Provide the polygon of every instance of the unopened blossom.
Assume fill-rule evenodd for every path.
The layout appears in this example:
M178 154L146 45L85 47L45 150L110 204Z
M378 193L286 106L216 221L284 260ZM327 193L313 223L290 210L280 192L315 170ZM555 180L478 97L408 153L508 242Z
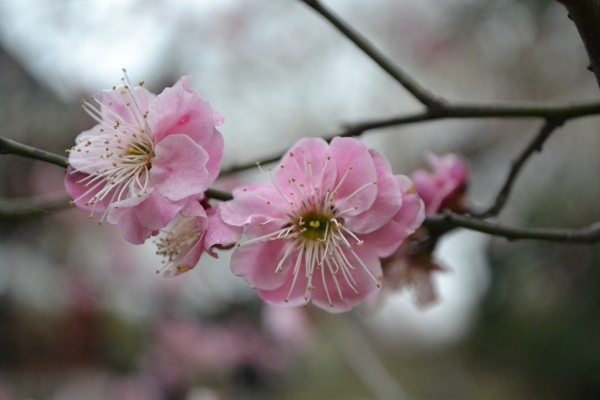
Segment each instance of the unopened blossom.
M380 258L392 255L404 238L414 230L420 211L409 207L405 210L402 201L402 187L411 181L406 177L393 175L388 160L374 150L369 150L358 140L350 138L334 138L330 145L322 139L308 138L298 141L270 173L272 182L268 184L253 184L233 190L234 200L223 204L222 219L230 225L244 226L247 240L240 243L232 256L231 267L234 274L244 277L258 292L261 298L271 305L301 305L310 303L332 312L343 312L349 310L360 301L373 295L383 280Z
M223 151L223 138L215 128L224 121L215 110L194 91L186 88L190 77L182 77L173 87L167 88L159 95L152 94L143 87L143 82L137 87L133 87L127 78L125 85L103 92L101 100L96 99L92 102L82 101L82 107L99 123L91 129L80 134L76 139L76 144L69 152L69 168L65 183L67 191L73 198L73 203L94 213L101 212L100 223L104 220L119 226L126 240L135 244L140 244L166 226L189 202L194 201L213 183L219 172L219 164Z
M242 232L241 228L225 224L220 216L220 208L222 204L215 207L211 207L205 204L193 203L194 205L188 209L182 210L183 216L176 218L170 229L166 229L157 239L157 254L165 258L163 267L156 272L162 272L163 276L168 277L178 276L194 268L198 263L202 254L205 252L215 258L219 256L214 252L214 248L225 248L233 246L239 239Z
M426 209L426 214L431 215L436 214L446 209L459 213L464 213L467 209L467 200L465 193L470 175L469 167L465 159L455 154L450 154L440 157L430 153L427 157L427 161L434 171L430 172L423 170L418 170L411 174L412 179L420 196L424 201Z

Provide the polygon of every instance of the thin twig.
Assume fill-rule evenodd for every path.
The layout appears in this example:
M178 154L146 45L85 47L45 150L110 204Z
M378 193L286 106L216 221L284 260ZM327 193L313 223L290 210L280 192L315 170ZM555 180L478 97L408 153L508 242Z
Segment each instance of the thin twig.
M563 119L552 118L554 119L547 119L541 128L538 133L522 152L518 158L512 162L510 171L504 184L497 195L493 204L486 210L479 213L473 213L473 216L480 218L487 218L498 215L506 203L508 199L518 175L527 161L534 152L540 152L544 143L555 130L564 123Z
M343 130L329 136L328 141L335 136L349 137L358 136L369 130L447 119L497 118L542 118L566 121L572 119L600 114L600 101L587 103L560 105L518 104L490 104L486 105L466 104L448 104L435 111L427 111L398 117L347 124ZM236 165L221 171L221 175L233 174L256 167L256 162ZM261 160L261 163L277 162L283 154Z
M438 99L420 85L376 48L372 43L356 31L339 17L326 8L318 0L301 0L306 4L312 8L326 19L340 31L344 35L357 46L417 99L429 109L434 110L440 108L443 104L442 100Z
M428 111L396 117L346 124L340 136L358 136L366 131L370 130L445 119L498 118L553 118L565 120L600 114L600 101L587 103L564 105L514 104L491 104L487 105L467 104L447 104L434 112Z
M20 219L50 214L69 207L70 203L70 198L61 193L60 195L52 195L54 196L43 195L25 198L18 198L0 199L0 220L5 220Z
M431 216L427 216L424 225L430 228L439 229L445 231L460 227L496 236L504 237L509 240L517 240L530 239L570 243L585 243L590 244L600 242L600 221L594 223L584 228L578 229L550 228L523 228L511 227L491 222L473 217L466 216L446 211L445 214Z
M0 137L0 154L11 154L33 159L40 160L63 167L68 166L68 158L61 156L42 150L26 145L22 144L10 139Z
M408 398L393 376L390 373L373 348L371 342L357 320L353 313L348 313L341 319L335 319L338 324L343 324L339 329L340 333L336 333L332 337L349 367L354 371L356 376L373 395L377 400L407 400Z

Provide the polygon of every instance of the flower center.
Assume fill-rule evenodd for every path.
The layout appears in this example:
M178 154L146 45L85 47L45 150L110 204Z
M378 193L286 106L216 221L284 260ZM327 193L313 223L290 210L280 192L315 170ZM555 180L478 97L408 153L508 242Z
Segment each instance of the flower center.
M329 223L329 218L321 214L310 214L306 216L301 218L299 223L302 227L300 231L301 236L308 240L315 241L325 241L328 230Z

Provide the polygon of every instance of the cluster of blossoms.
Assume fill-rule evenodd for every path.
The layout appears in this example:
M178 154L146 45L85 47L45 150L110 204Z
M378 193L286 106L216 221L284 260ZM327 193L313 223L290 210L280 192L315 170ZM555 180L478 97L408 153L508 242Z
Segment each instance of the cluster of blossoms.
M101 214L99 220L118 225L126 241L138 245L155 236L159 254L165 257L163 276L176 276L193 269L205 251L216 258L213 248L229 248L237 244L230 263L233 273L246 279L266 302L273 305L304 305L312 303L331 312L343 312L376 293L384 278L392 270L388 260L401 258L405 239L414 236L424 220L425 212L434 213L447 206L459 188L440 172L456 178L461 172L459 167L445 167L447 161L435 158L430 160L439 172L435 177L416 172L413 178L393 174L389 163L383 155L350 138L334 138L330 144L318 138L303 139L296 143L274 169L268 169L271 183L247 185L233 190L233 200L212 205L204 193L219 175L224 142L216 128L224 119L194 91L186 88L190 77L184 77L157 96L149 92L141 84L134 88L126 77L122 86L103 92L101 100L83 101L82 106L99 124L80 134L70 152L66 188L76 206Z

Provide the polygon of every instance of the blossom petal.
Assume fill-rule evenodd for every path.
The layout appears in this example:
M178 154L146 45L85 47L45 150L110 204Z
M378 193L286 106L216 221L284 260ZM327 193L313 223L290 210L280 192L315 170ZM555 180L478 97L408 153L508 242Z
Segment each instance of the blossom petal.
M213 128L213 135L211 140L206 143L203 147L205 151L209 154L209 158L206 164L206 168L208 171L209 177L207 183L207 187L210 186L214 183L220 172L220 162L222 158L224 147L224 140L222 134L217 130Z
M112 205L109 210L107 217L108 222L119 225L125 239L133 244L142 244L145 240L156 232L169 224L169 223L185 205L185 200L174 202L160 195L152 190L145 196L139 197L132 197Z
M100 203L89 203L92 198L104 187L104 179L100 179L100 182L90 182L94 177L90 175L79 172L73 172L73 168L69 165L65 179L65 188L68 194L74 199L73 202L77 207L88 210L103 211L107 208L108 204L107 199L103 199Z
M248 185L234 189L233 192L234 201L224 203L221 212L221 216L226 223L237 226L242 226L251 222L257 217L267 217L263 219L278 218L285 218L286 214L281 208L284 205L277 205L282 200L276 189L272 186L267 184L255 184L253 185Z
M104 120L113 125L118 121L137 126L143 125L143 116L154 101L156 96L142 87L138 87L126 89L124 85L111 90L106 90L102 92L102 104L101 109Z
M185 75L173 87L167 88L157 96L150 109L147 120L158 143L168 136L179 134L189 136L193 141L202 146L210 142L214 134L214 126L223 121L209 103L202 99L198 93L185 87L191 78Z
M333 306L331 308L322 279L313 279L313 285L316 287L312 294L313 303L323 309L333 313L339 313L348 311L352 308L359 302L372 296L376 293L378 289L383 276L382 274L381 263L376 253L369 246L355 246L354 251L356 256L344 250L348 259L355 265L357 270L351 273L358 288L356 293L345 280L342 274L339 271L335 276L339 283L343 300L341 299L335 284L334 275L325 273L325 280ZM367 268L367 270L356 261L356 257L360 258Z
M391 167L387 159L382 155L374 150L370 150L377 172L377 196L375 201L368 210L358 215L346 218L345 223L347 228L356 233L368 233L380 228L390 221L390 216L396 215L402 205L402 197L400 189L392 172Z
M323 194L327 188L333 190L337 172L335 160L327 159L330 155L329 146L325 140L320 138L305 138L300 140L284 155L273 173L273 178L274 182L287 197L290 192L296 193L301 188L307 192L313 191L317 187Z
M396 176L397 186L402 192L403 203L401 208L387 224L380 229L359 237L365 242L365 246L371 247L377 253L379 257L388 257L400 246L403 241L421 225L425 217L424 204L416 192L411 180L408 177L401 175Z
M171 200L175 201L204 192L209 186L209 175L206 165L209 155L204 148L194 142L190 137L183 135L173 135L167 137L156 145L154 159L149 173L152 183L159 194Z
M232 256L230 265L232 271L235 275L243 277L252 287L264 290L272 290L277 288L284 284L289 270L294 260L288 256L282 266L282 271L275 274L278 264L283 258L291 243L285 240L277 240L273 241L263 242L236 248Z
M336 162L337 171L336 186L334 189L337 193L334 198L334 205L340 209L349 209L352 207L359 207L355 210L349 211L347 215L356 215L369 209L374 202L377 195L377 185L373 184L377 179L377 173L373 159L365 145L356 139L336 137L332 141L330 147L332 157Z
M217 245L231 245L235 243L240 239L242 232L242 227L234 226L225 223L221 217L222 203L217 206L210 208L208 212L208 226L204 235L204 249L212 255L216 257L216 254L212 252L212 248Z

